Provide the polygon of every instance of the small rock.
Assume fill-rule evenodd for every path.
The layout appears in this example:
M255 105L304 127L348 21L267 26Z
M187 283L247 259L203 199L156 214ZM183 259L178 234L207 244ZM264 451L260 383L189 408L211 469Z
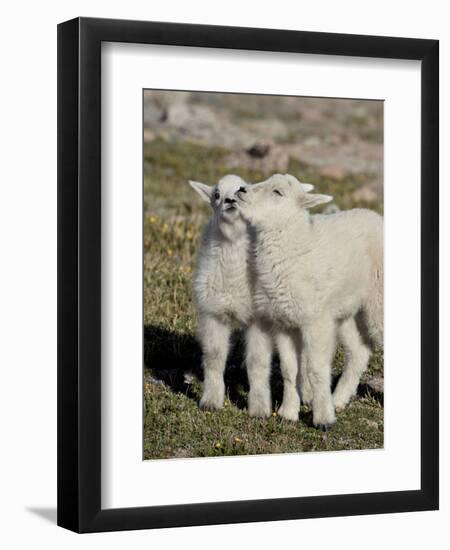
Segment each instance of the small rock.
M378 200L378 195L371 185L365 185L354 192L352 196L355 201L359 201L370 202Z
M164 111L164 115L160 121L172 127L187 129L193 128L212 127L217 123L217 119L215 113L207 107L181 103L177 103L168 106Z
M144 132L144 143L145 141L147 143L152 141L157 138L156 137L155 134L151 131L147 129L145 129Z
M153 103L147 102L144 109L144 126L153 126L158 123L159 123L162 117L164 110L158 106Z
M304 139L302 145L303 145L307 147L313 147L320 146L321 144L321 140L319 137L315 136L311 136Z
M321 169L319 172L321 176L326 177L340 181L344 179L348 174L348 173L343 167L336 165L328 165Z
M319 108L315 108L311 106L304 107L298 110L296 114L302 121L307 122L314 123L321 122L324 117L323 111Z
M377 393L383 393L384 391L384 378L380 376L373 376L369 378L368 378L366 382L367 386L369 386L371 390L372 390Z
M258 141L248 149L247 148L247 152L251 157L261 158L265 157L273 146L273 142L269 141L264 141L260 140L262 141Z
M255 144L246 150L232 153L225 158L225 165L230 169L238 167L244 167L254 171L258 171L265 174L282 173L287 172L289 163L289 155L282 146L276 145L270 146L265 153L265 146ZM252 153L248 152L252 149Z

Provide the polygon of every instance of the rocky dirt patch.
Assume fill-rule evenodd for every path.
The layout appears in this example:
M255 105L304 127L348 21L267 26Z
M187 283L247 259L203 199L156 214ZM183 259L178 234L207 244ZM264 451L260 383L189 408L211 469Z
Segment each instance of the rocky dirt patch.
M287 172L290 158L316 167L321 176L342 182L349 174L371 174L371 182L358 191L354 200L368 202L381 199L383 195L383 103L378 101L345 100L314 98L261 96L229 94L204 94L197 92L166 92L149 90L144 93L144 139L147 143L160 137L170 142L189 141L208 147L221 147L229 152L224 162L228 169L244 168L268 175L275 172Z

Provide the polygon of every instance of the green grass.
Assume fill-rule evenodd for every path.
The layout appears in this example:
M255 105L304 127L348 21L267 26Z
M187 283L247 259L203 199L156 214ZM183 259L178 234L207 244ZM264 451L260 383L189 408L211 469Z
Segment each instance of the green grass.
M302 407L299 423L293 424L274 416L268 420L250 419L245 408L248 388L245 370L242 364L242 345L238 334L228 362L226 375L227 405L222 411L212 413L201 411L198 406L201 389L200 349L194 337L196 321L191 292L191 278L202 228L209 215L209 208L194 194L186 180L193 179L212 184L229 171L223 162L228 151L220 148L208 148L188 142L169 143L159 139L145 145L144 154L144 350L145 376L144 393L145 414L144 421L144 459L157 458L273 453L325 450L379 448L383 446L383 414L382 397L361 386L361 394L337 417L336 425L325 435L311 426L311 411ZM353 192L370 179L370 174L351 175L339 182L319 175L312 167L291 158L289 172L304 180L315 184L320 192L332 194L340 208L367 206L381 212L382 203L360 204L351 199ZM272 387L275 414L282 398L282 380L275 360ZM256 181L266 178L264 174L242 168L232 170L248 181ZM369 374L383 374L383 357L381 351L372 357ZM333 374L338 375L342 368L343 353L337 350Z
M274 412L270 419L253 419L249 417L246 410L235 405L227 398L224 410L213 412L203 412L198 408L197 401L201 393L199 382L187 386L186 393L175 393L168 385L155 383L148 375L145 387L145 413L144 458L158 458L260 454L311 451L378 448L383 446L383 409L379 401L369 396L354 401L342 412L338 416L338 421L331 431L325 434L312 427L310 411L302 406L299 423L294 423L283 420Z

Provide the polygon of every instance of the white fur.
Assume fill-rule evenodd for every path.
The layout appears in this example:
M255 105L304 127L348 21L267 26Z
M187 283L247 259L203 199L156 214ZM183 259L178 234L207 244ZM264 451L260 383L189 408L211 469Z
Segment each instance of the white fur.
M248 188L246 194L238 193L240 208L243 217L250 226L254 252L252 264L255 273L254 300L255 313L262 323L270 323L302 339L302 364L299 376L308 379L310 387L303 387L305 401L312 400L314 424L326 427L335 421L335 407L343 407L356 391L360 376L367 365L369 354L365 341L381 342L383 329L383 224L381 216L368 210L358 209L327 215L310 215L307 208L330 201L333 197L306 193L290 179L281 175L274 175L266 181ZM337 338L343 343L347 356L344 372L337 386L333 400L330 389L332 364Z
M207 409L218 409L223 407L225 391L224 373L231 332L234 326L246 326L252 321L252 303L250 289L250 274L247 261L248 237L245 224L239 215L236 205L235 193L247 184L238 176L225 176L215 187L197 182L189 183L213 209L213 214L204 230L198 256L196 269L193 279L193 288L198 318L198 329L197 333L203 353L204 388L200 406Z
M270 388L270 369L274 341L278 348L285 387L283 402L279 412L280 416L293 420L298 420L299 398L294 384L298 367L294 344L286 333L272 334L271 324L255 321L252 300L252 274L248 260L249 236L246 224L241 217L236 205L236 194L239 189L248 189L247 185L239 176L229 175L221 179L214 188L199 182L189 182L199 195L213 207L213 214L204 231L198 255L197 267L193 279L193 287L198 317L198 336L203 352L204 390L200 403L202 408L218 409L223 406L225 388L223 379L231 332L235 326L248 327L246 335L246 363L250 389L248 403L250 416L269 416L272 411ZM302 184L293 178L306 193L313 188L308 184Z

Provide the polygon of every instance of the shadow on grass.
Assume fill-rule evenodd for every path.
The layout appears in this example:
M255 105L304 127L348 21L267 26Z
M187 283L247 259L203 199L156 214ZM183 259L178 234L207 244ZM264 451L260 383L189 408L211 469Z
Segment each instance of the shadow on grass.
M201 366L201 350L199 344L192 335L174 332L160 327L150 325L144 327L144 366L150 370L152 379L163 382L174 391L183 394L197 402L200 397L200 390L198 384L192 383L196 380L203 380L203 374ZM248 380L244 364L244 341L242 332L237 331L232 338L225 374L226 392L232 404L241 409L247 408ZM279 366L279 357L275 354L273 361L271 381L272 400L275 409L281 405L283 394L283 383ZM359 397L372 397L383 405L383 393L375 391L369 384L361 383L357 392ZM333 375L332 384L332 390L336 385L340 375ZM308 426L310 413L301 414Z
M144 331L144 366L150 369L152 378L162 381L176 392L182 393L198 402L199 396L196 386L190 383L193 377L203 381L203 374L201 366L201 350L199 344L192 335L176 333L156 326L145 326ZM244 364L244 347L243 336L241 332L237 331L233 334L225 374L226 392L232 404L241 409L247 408L248 380ZM271 381L272 396L274 404L278 406L281 404L283 388L278 359L275 355Z

